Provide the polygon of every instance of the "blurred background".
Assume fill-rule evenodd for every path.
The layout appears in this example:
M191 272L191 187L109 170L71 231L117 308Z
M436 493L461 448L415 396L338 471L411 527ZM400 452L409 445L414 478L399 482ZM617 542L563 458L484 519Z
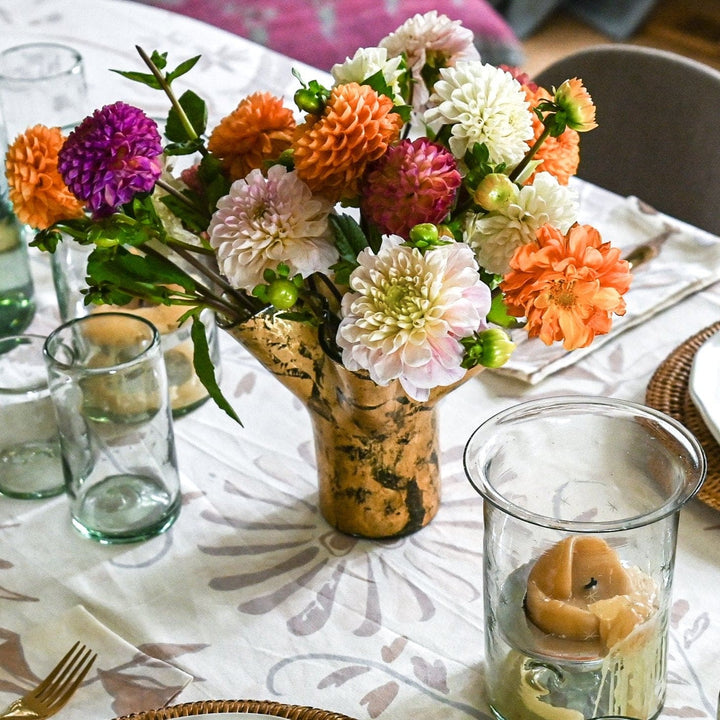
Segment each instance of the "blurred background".
M599 43L626 42L671 50L720 68L720 0L136 0L195 17L248 38L324 70L352 55L358 47L372 46L412 15L434 10L461 21L474 32L483 60L495 64L506 63L520 66L532 75L554 60L582 47Z

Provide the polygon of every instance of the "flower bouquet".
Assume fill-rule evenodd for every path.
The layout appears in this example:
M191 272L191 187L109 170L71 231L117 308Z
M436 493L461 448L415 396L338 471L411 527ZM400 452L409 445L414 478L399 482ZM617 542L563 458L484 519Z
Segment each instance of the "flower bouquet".
M402 416L423 415L436 399L479 368L503 365L514 347L503 329L522 322L531 336L577 349L610 329L612 315L625 313L623 294L630 285L629 266L594 228L576 223L577 201L568 184L579 163L579 133L595 128L595 107L580 80L572 78L550 92L515 70L483 64L474 47L472 33L446 17L433 12L411 18L373 48L365 48L332 69L332 87L297 76L296 109L264 91L251 94L210 130L204 101L192 91L174 92L180 78L200 60L199 55L169 69L166 54L138 49L148 71L120 72L123 76L166 92L170 105L162 139L158 125L141 110L120 101L96 111L65 138L59 129L35 126L12 142L5 160L11 199L18 217L38 230L33 245L52 252L65 237L93 247L87 266L86 304L126 305L129 301L187 307L182 320L192 318L196 370L218 404L237 419L214 380L199 314L205 308L309 405L317 437L345 425L363 425L349 408L385 408L362 433L363 458L384 456L382 449L367 450L367 436ZM403 487L409 497L415 490L397 474L417 477L419 465L432 466L426 446L423 455L406 460L392 453L378 461L392 476L382 488ZM428 512L418 511L420 519L401 517L396 535L428 521ZM343 458L316 443L319 464L337 465ZM424 430L409 428L407 445L423 445L422 435L435 433L433 422ZM383 492L377 508L392 516L394 504Z

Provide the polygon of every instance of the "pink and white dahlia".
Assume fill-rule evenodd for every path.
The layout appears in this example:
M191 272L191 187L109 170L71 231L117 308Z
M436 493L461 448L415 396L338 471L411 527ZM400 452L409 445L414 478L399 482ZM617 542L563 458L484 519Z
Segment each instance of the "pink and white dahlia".
M337 341L342 351L343 364L350 370L366 370L377 384L386 385L397 378L409 396L419 401L427 401L430 389L459 381L466 371L460 367L464 352L460 339L486 328L486 316L490 307L490 290L480 279L477 264L471 249L462 242L435 247L422 254L418 249L403 245L397 236L386 237L378 253L366 248L358 256L359 267L350 276L350 290L343 298L341 323L338 330Z
M429 107L424 114L425 121L436 134L445 125L451 126L451 134L448 142L451 150L457 158L462 159L466 151L477 143L485 144L489 152L490 163L505 163L510 167L517 165L527 152L527 142L533 138L532 114L522 87L508 72L493 66L476 62L461 62L454 67L441 70L440 77L429 100Z
M416 111L421 111L427 102L429 94L423 75L423 69L427 66L435 70L440 68L452 66L461 61L477 61L481 58L474 44L472 31L463 27L460 21L454 21L434 9L424 14L417 14L407 20L396 30L381 41L380 46L386 48L391 57L399 57L404 53L414 82L412 104Z
M554 176L547 172L537 173L532 185L523 186L512 201L503 207L485 214L470 214L467 219L463 238L474 250L480 265L491 273L504 274L510 270L509 262L515 250L519 247L536 241L537 231L547 223L565 234L577 218L578 204L576 194L568 187L560 184Z
M370 166L361 188L361 208L366 218L376 224L382 233L399 235L408 240L410 231L416 224L423 223L437 224L444 220L454 203L456 192L462 181L454 156L445 148L423 137L414 141L404 140L389 149L377 162Z
M220 200L208 228L210 244L216 251L220 270L235 287L249 291L262 282L265 269L276 269L279 263L285 263L290 269L291 274L301 274L304 278L315 272L327 272L338 257L333 241L328 219L333 204L323 198L313 196L306 184L282 165L275 165L268 170L266 178L258 168L232 184L229 194Z

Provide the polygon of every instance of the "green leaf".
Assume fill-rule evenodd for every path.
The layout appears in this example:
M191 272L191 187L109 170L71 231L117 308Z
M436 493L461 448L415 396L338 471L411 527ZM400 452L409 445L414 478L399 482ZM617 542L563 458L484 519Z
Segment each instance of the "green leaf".
M162 70L166 67L167 61L167 52L161 53L156 50L154 50L151 54L150 58L152 62L158 70Z
M109 71L116 73L129 80L143 84L153 89L160 90L161 86L159 82L152 73L144 73L136 71L124 71L113 69Z
M332 227L335 239L335 244L342 259L348 260L356 263L358 253L368 246L368 241L362 229L355 219L349 215L345 214L340 215L332 214L329 217L329 221Z
M171 72L167 74L166 78L168 83L170 83L174 80L190 71L200 59L202 55L197 55L181 63Z
M176 197L172 195L165 195L161 198L161 202L173 212L191 232L200 233L204 232L207 228L210 222L211 214L202 212L199 208L189 205ZM192 193L188 192L182 193L194 203L195 197Z
M186 90L177 101L185 113L193 129L199 137L206 131L208 117L206 104L204 100L191 90ZM165 134L168 139L175 142L181 143L196 139L189 136L187 129L183 123L178 112L175 108L171 108L168 115Z
M192 320L191 337L194 346L193 363L196 374L214 402L234 420L239 424L243 425L235 411L223 395L216 379L214 367L210 355L207 339L205 326L198 316L194 315Z
M165 155L170 156L192 155L199 151L204 145L202 138L196 138L191 140L186 139L180 142L175 142L169 143L165 146L164 151ZM166 128L165 135L168 137Z

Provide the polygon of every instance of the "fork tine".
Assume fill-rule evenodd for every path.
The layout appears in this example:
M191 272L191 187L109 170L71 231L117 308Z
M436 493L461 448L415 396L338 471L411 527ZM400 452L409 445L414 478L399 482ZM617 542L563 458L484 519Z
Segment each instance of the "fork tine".
M89 649L84 655L80 664L62 686L58 685L53 696L46 701L50 707L50 713L54 713L66 704L88 674L98 656Z
M64 704L74 692L90 670L97 656L90 649L81 644L68 664L52 681L39 691L35 691L35 697L40 701L53 707L59 703Z
M58 675L58 674L62 672L73 654L81 643L77 641L36 688L34 689L33 694L39 694L53 682Z

